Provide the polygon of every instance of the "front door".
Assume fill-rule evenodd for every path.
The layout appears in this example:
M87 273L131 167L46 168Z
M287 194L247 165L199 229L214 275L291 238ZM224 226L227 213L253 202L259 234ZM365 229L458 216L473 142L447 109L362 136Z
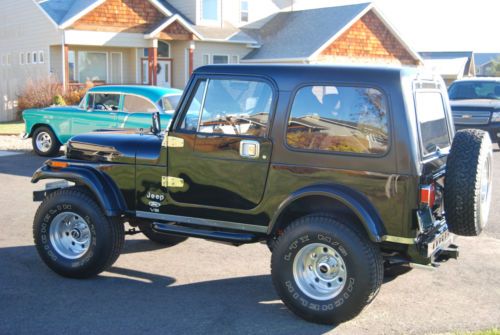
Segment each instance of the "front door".
M243 210L249 210L256 207L263 197L272 149L272 143L268 136L270 115L273 98L273 89L269 82L255 79L226 78L199 78L191 91L190 98L181 108L182 112L176 120L169 134L174 140L168 148L168 174L174 182L168 188L168 195L176 207L194 207L229 208ZM189 216L189 210L177 212Z
M172 60L170 59L158 59L157 64L157 86L168 87L172 86L171 72L171 68ZM148 61L147 59L142 59L142 84L149 84L149 80Z
M171 60L158 60L157 65L157 84L158 86L167 87L171 87Z

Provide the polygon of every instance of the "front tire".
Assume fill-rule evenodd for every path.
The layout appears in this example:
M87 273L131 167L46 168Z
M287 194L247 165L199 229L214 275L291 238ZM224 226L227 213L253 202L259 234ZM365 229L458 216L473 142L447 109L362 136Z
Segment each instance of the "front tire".
M55 191L47 196L38 209L34 219L33 230L35 245L40 256L47 266L60 275L72 278L85 278L95 276L110 267L118 257L124 244L124 228L122 223L112 218L106 217L100 208L88 192L80 187L72 187Z
M32 137L32 145L34 150L38 155L43 156L48 156L46 157L54 156L58 154L61 146L61 144L57 138L52 130L48 127L43 126L38 128L34 131Z
M309 321L324 324L337 324L352 319L375 297L379 290L383 279L383 261L377 246L368 239L363 232L353 229L349 225L358 224L343 217L317 214L303 217L296 220L289 225L278 239L274 247L271 264L272 280L278 294L288 308L297 315Z

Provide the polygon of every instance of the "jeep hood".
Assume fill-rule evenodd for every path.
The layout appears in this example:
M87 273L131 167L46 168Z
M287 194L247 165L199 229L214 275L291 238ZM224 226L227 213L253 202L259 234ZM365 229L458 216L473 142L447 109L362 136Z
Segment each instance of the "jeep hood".
M150 152L151 150L159 152L161 145L161 138L151 133L145 133L138 130L114 130L103 130L90 133L80 134L73 137L68 141L66 157L69 159L102 162L108 162L136 164L137 152Z

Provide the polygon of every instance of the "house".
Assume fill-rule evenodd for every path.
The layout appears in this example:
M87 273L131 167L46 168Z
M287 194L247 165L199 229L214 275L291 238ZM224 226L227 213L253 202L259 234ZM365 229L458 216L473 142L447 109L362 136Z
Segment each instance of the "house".
M0 93L2 101L0 105L0 121L14 119L16 111L16 96L27 80L45 78L52 74L66 88L88 82L122 84L153 84L183 88L194 68L207 64L234 63L370 63L420 65L423 59L410 47L372 4L367 3L298 11L293 11L288 0L49 0L3 0L0 28Z
M476 66L476 74L479 76L500 76L500 71L494 68L494 66L500 63L500 53L474 53L474 59Z
M440 74L443 78L448 87L453 81L466 77L472 77L476 74L474 58L474 54L472 51L456 52L443 52L420 52L420 54L424 60L425 66Z

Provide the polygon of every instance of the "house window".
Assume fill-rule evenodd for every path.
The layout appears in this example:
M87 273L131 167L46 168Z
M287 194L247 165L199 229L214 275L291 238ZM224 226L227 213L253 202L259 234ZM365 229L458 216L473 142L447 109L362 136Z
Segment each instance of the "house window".
M38 54L35 52L33 52L33 64L37 64L38 62Z
M239 56L235 55L234 54L231 58L231 63L234 64L238 64L239 62Z
M229 56L225 55L213 55L212 60L212 64L228 64L229 62Z
M44 53L43 51L39 51L38 56L39 54L38 58L38 62L41 64L44 63Z
M201 0L201 18L202 20L211 21L219 21L219 0Z
M27 64L31 64L32 61L31 54L29 51L26 55L26 62Z
M203 65L207 65L210 64L210 58L208 54L204 54L203 57Z
M160 41L158 41L158 43L157 56L163 58L170 58L170 45L167 43Z
M7 65L11 65L11 54L8 54L7 57Z
M108 71L107 62L107 53L103 52L93 52L80 51L78 54L78 74L80 82L84 82L88 80L93 81L108 81L107 75Z
M70 82L72 82L76 81L75 72L76 74L75 68L76 70L75 61L75 51L71 50L69 50L68 53L68 60L69 78Z
M243 22L248 22L249 18L248 4L248 0L240 0L240 21Z
M25 64L25 53L22 52L20 53L19 62L22 66L23 65Z

